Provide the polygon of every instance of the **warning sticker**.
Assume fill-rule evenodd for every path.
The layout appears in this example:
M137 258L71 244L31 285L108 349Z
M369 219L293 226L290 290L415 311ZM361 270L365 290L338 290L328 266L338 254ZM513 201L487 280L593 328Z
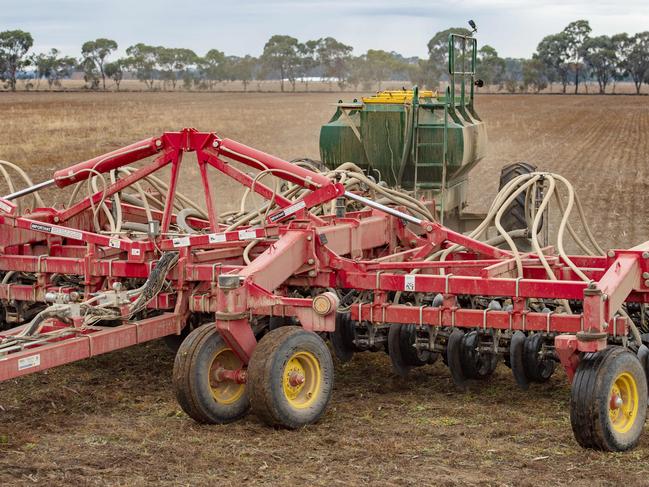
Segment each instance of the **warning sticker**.
M241 230L238 232L238 236L240 240L248 240L257 238L257 235L255 230Z
M404 291L415 291L415 289L416 275L412 274L409 274L404 276Z
M18 364L18 370L20 371L26 369L35 367L40 366L41 361L40 358L40 354L19 359Z
M12 213L14 209L14 208L0 199L0 210L1 210L7 213Z
M302 200L274 214L269 216L269 220L274 223L283 219L293 214L306 207L306 204L304 200Z
M82 240L84 235L80 232L66 228L57 227L44 224L31 223L30 227L32 230L49 233L67 238L78 240Z
M188 237L181 237L177 238L174 238L172 241L174 247L186 247L190 245L190 238Z
M208 235L209 243L221 243L226 241L226 235L224 234L210 234Z
M117 239L111 239L109 242L109 247L118 249L121 248L121 241Z

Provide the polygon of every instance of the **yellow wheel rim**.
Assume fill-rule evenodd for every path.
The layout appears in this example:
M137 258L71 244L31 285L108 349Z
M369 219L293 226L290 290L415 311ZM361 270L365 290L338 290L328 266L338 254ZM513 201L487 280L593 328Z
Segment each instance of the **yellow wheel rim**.
M232 380L221 377L224 370L237 370L243 368L243 363L230 348L223 348L216 353L210 366L209 379L209 383L212 394L215 400L220 403L225 405L232 404L239 400L243 395L245 391L245 384L240 384Z
M309 407L316 399L321 389L322 380L320 363L312 353L305 351L300 351L292 355L285 365L282 378L283 380L283 390L289 404L296 409L303 409Z
M632 375L627 372L622 372L615 380L611 388L609 396L609 416L613 429L619 433L626 433L631 429L635 422L638 415L639 403L639 399L636 381Z

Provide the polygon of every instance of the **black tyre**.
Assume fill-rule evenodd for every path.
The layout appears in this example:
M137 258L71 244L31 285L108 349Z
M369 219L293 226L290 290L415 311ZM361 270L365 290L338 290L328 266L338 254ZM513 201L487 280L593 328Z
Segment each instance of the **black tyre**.
M466 382L467 378L464 373L462 365L462 355L463 343L465 332L457 328L451 332L447 342L446 353L446 364L448 365L454 384L461 390L466 390Z
M353 322L352 322L350 313L344 313L336 312L335 330L329 334L329 336L335 356L343 363L350 361L353 357L355 349L354 345L355 333L355 327Z
M635 355L621 347L611 346L602 351L586 354L579 363L572 385L570 407L570 415L573 432L577 441L582 447L610 451L623 451L633 448L638 442L643 429L647 411L647 381L644 369Z
M398 324L392 324L389 329L387 342L388 346L388 352L392 365L393 371L400 376L405 378L413 365L407 362L402 349L401 332L404 325Z
M501 223L504 229L508 231L527 228L527 224L525 212L525 191L517 196L504 213L501 219ZM501 170L499 185L499 190L503 188L508 182L519 176L532 173L538 169L534 165L524 162L518 162L504 166Z
M193 331L206 321L198 314L191 314L187 320L185 327L181 331L179 335L168 335L163 338L164 343L168 348L174 352L177 352L183 342L189 335Z
M477 348L479 344L479 335L477 331L472 331L464 335L461 348L460 359L464 376L468 379L476 379L480 380L485 379L492 375L497 365L497 355L478 351Z
M178 402L184 411L195 420L202 423L215 424L229 423L238 419L245 415L249 409L248 388L245 384L223 378L221 374L226 370L230 371L243 369L245 366L232 350L223 340L214 324L210 323L197 328L182 342L175 359L173 374L173 384Z
M530 381L539 383L543 383L548 381L552 375L555 369L556 363L553 359L541 357L540 353L542 350L544 339L540 332L526 337L524 348L523 361L525 373Z
M298 327L288 326L271 331L260 340L250 360L248 370L248 385L253 410L261 420L270 425L293 429L316 422L323 414L329 402L333 390L334 374L332 358L328 348L323 340L316 334Z

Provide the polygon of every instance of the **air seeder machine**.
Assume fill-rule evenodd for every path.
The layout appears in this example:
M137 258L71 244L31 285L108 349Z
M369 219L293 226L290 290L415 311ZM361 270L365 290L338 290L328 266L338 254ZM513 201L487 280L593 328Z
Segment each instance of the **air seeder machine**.
M449 41L449 88L444 94L417 91L386 93L337 107L335 116L321 131L322 163L306 160L289 162L215 134L188 129L164 133L55 172L52 179L36 185L17 167L4 162L0 167L12 192L0 199L0 381L161 338L177 349L172 382L180 405L191 418L202 423L227 423L244 417L251 409L267 424L294 429L315 422L325 413L334 385L333 355L343 362L364 351L388 352L395 372L405 377L410 369L443 360L459 389L486 379L503 360L521 388L547 381L559 364L572 384L570 415L575 438L584 447L618 451L636 446L645 422L647 403L648 350L641 340L648 329L646 304L649 300L649 241L629 249L602 250L587 226L578 197L566 179L521 163L504 169L501 189L484 217L465 213L466 177L485 152L486 131L474 108L476 40L454 34ZM228 178L243 188L240 208L226 212L215 193L214 177ZM177 191L180 167L195 163L200 179L191 198ZM46 206L38 193L45 188L67 188L65 205ZM548 205L561 216L554 232L549 232ZM8 176L16 169L24 190ZM565 252L568 244L580 250L576 255Z

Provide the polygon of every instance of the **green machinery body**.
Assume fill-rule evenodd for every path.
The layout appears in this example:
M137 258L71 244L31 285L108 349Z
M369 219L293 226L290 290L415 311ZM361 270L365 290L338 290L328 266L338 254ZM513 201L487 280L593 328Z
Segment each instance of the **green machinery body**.
M452 212L459 213L466 205L467 178L469 172L485 155L487 140L485 124L480 119L473 106L476 39L452 34L449 40L449 86L444 94L418 90L416 86L412 91L388 91L350 103L339 102L331 120L321 128L320 139L321 160L331 169L345 162L352 162L378 176L392 186L398 186L435 199L442 215ZM457 40L461 46L459 59L460 69L455 69Z

